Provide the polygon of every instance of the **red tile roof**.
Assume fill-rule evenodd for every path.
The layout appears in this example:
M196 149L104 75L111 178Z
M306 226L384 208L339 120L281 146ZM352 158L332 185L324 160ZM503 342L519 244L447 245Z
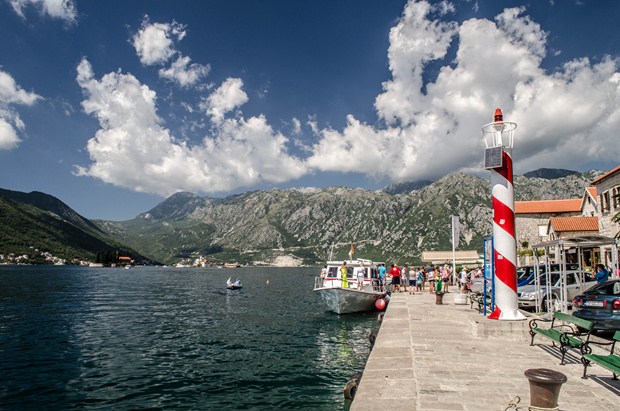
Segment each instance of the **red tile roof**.
M598 177L591 182L591 184L595 184L604 179L620 171L620 165L618 166L606 173Z
M581 231L599 231L598 217L550 217L550 223L553 228L554 232Z
M579 199L547 200L535 201L515 201L515 214L527 214L550 213L573 212L581 212L582 200L581 198Z

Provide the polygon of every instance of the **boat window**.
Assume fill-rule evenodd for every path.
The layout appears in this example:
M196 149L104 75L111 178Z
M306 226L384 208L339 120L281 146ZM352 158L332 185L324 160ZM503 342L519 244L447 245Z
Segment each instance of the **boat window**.
M339 271L338 267L329 267L327 276L333 278L338 277L338 271Z

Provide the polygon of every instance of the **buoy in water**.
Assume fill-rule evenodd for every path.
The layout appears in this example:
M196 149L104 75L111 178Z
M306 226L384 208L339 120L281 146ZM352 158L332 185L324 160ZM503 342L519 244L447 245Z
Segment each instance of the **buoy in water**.
M385 309L386 305L386 303L385 299L381 298L380 298L375 301L375 307L379 310L381 310Z

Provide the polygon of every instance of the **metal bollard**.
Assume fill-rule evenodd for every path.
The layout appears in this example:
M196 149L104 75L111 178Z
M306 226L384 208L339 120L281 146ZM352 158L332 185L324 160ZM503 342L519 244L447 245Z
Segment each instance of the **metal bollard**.
M542 369L527 369L524 374L528 378L530 387L530 410L559 410L558 403L558 399L561 387L567 380L567 376L557 371Z
M434 302L438 305L442 305L443 303L443 299L444 293L442 292L437 292L435 293L436 297L436 302Z

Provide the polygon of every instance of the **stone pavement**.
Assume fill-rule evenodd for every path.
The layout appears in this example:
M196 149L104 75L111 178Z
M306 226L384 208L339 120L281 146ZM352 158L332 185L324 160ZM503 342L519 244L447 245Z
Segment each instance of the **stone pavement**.
M580 355L575 351L568 351L566 365L559 365L560 360L553 355L559 350L551 348L551 341L536 336L534 346L529 346L528 321L499 321L489 320L468 305L454 305L454 293L444 294L443 305L435 305L435 296L426 292L413 295L406 293L395 293L392 297L364 371L350 411L447 410L527 410L530 403L529 380L523 375L526 370L534 368L545 368L563 373L569 379L561 388L558 402L560 410L591 411L620 410L620 381L612 381L612 373L596 365L588 366L588 375L596 378L580 379L584 368L579 361ZM521 399L516 407L508 407L517 395Z

